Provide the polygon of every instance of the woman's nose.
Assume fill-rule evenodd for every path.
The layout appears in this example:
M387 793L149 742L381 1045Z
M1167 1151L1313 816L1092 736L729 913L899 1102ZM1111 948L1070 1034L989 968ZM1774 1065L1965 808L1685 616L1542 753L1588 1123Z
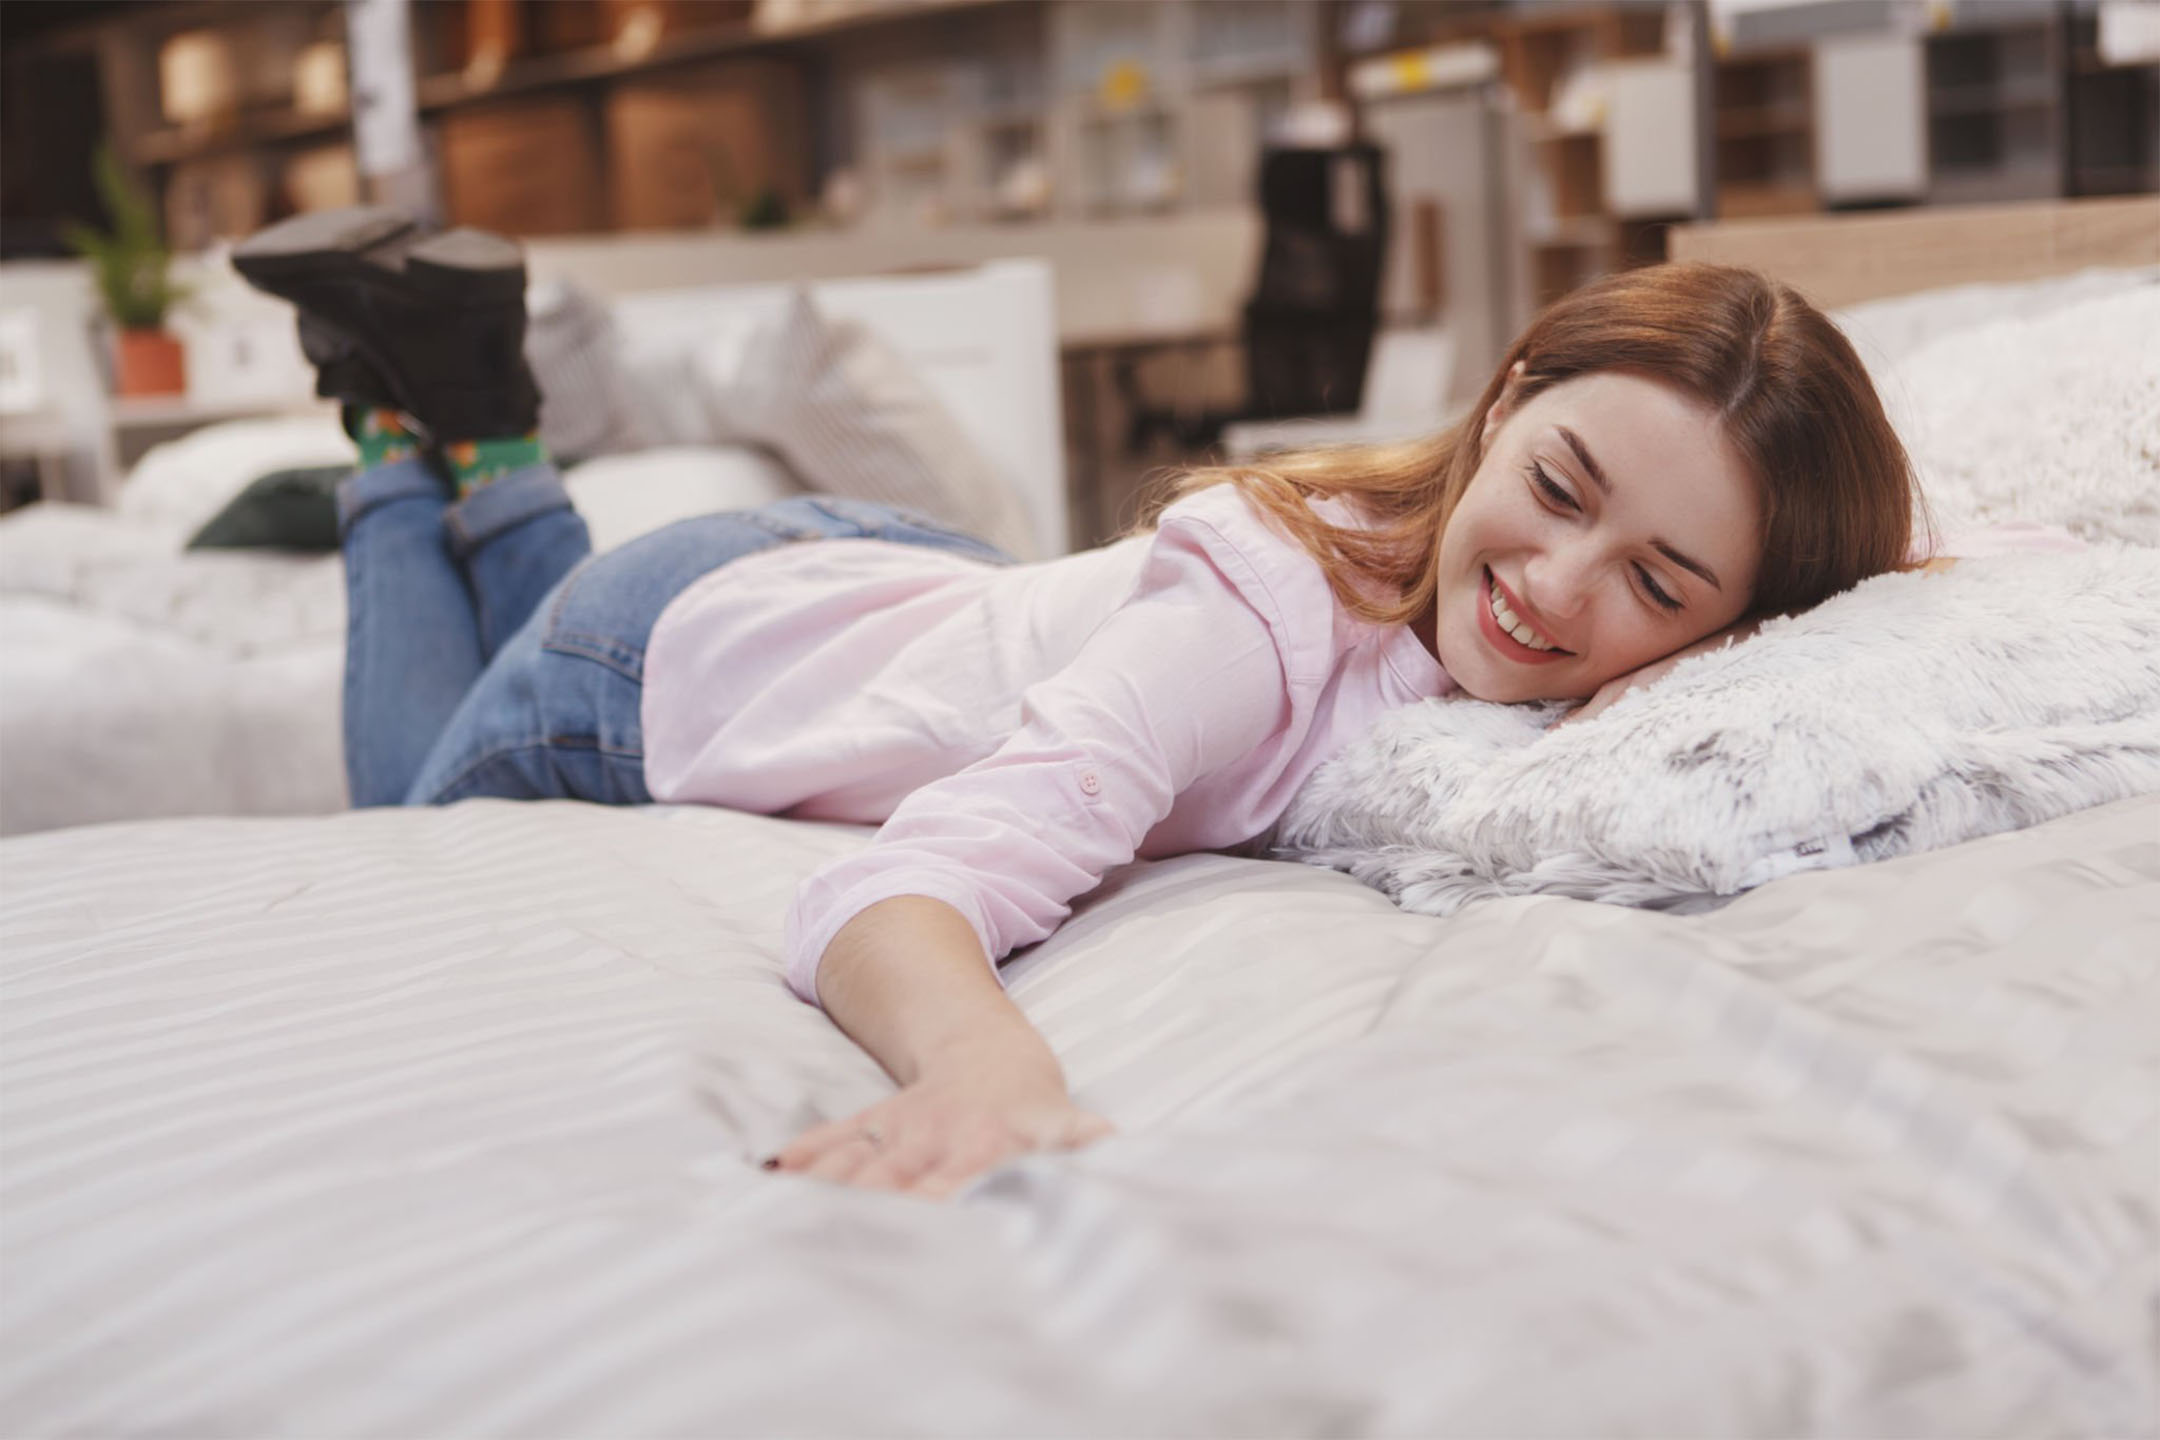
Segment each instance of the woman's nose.
M1571 619L1581 611L1591 591L1595 559L1584 547L1568 546L1533 556L1524 568L1525 602L1536 611L1555 620Z

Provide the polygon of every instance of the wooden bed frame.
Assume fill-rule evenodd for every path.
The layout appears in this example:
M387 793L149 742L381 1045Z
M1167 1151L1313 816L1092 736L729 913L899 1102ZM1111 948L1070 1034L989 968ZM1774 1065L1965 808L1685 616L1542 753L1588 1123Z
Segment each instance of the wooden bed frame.
M2160 265L2160 196L2133 196L1986 206L1960 206L1772 220L1703 223L1677 226L1670 232L1670 259L1744 265L1785 280L1824 309L1950 285L2032 279L2098 266Z

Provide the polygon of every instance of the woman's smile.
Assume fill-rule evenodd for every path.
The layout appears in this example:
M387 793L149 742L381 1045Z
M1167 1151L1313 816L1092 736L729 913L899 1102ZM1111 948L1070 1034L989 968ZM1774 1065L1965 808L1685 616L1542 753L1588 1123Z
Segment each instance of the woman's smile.
M1488 567L1483 570L1485 603L1479 607L1480 630L1487 642L1504 657L1517 663L1539 665L1573 657L1573 652L1559 647L1542 629L1521 615L1522 607Z

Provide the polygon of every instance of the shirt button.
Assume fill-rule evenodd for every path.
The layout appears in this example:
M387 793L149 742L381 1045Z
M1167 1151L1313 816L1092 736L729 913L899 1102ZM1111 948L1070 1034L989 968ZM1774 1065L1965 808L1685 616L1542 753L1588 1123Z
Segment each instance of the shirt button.
M1082 774L1079 781L1080 787L1084 793L1090 796L1098 794L1101 788L1101 784L1096 772L1088 771Z

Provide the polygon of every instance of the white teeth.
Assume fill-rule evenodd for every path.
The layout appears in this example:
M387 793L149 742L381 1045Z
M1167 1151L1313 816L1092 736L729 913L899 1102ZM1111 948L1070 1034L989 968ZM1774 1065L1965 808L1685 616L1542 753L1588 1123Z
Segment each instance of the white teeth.
M1491 588L1491 611L1501 628L1520 643L1531 649L1545 651L1557 648L1553 643L1543 639L1529 626L1511 611L1495 583Z

